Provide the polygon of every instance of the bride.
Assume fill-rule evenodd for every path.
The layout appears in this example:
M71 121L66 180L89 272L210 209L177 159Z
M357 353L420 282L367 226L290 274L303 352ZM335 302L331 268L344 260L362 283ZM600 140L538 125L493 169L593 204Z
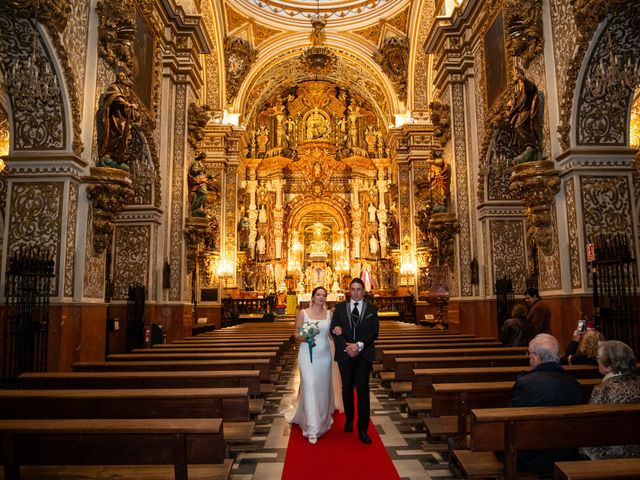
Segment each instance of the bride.
M319 286L313 289L310 307L300 311L296 319L294 331L294 338L300 343L299 348L298 361L301 379L299 400L296 409L284 415L287 422L298 424L311 444L315 444L318 438L324 434L330 429L333 422L332 415L336 408L341 408L340 402L336 402L336 396L334 392L340 393L340 388L333 385L334 381L339 381L339 375L332 376L333 363L333 346L329 332L331 321L331 312L326 309L327 290ZM311 356L306 338L300 330L309 331L310 329L318 331L313 340Z

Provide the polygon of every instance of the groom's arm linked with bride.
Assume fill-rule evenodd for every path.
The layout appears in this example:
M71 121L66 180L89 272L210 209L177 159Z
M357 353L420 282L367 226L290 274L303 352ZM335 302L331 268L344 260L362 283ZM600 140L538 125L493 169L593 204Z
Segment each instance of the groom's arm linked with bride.
M338 363L342 384L342 393L346 420L344 427L345 432L352 432L355 414L354 395L354 387L357 393L358 420L357 424L360 441L366 444L370 444L371 440L367 433L370 421L369 378L375 354L375 341L378 335L379 325L377 309L374 305L364 300L364 282L358 278L354 278L350 285L350 300L336 304L331 325L331 330L335 344L335 359Z

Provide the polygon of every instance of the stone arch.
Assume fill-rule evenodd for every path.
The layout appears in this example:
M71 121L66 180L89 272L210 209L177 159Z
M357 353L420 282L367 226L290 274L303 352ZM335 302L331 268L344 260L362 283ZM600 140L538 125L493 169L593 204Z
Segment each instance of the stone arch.
M345 231L345 236L347 236L351 219L348 210L348 205L346 201L341 198L333 196L325 196L320 198L304 196L297 201L294 201L288 204L287 227L287 231L290 232L299 225L303 217L314 210L322 210L332 215L336 220L340 229Z
M619 84L604 85L596 81L600 73L602 64L607 71L610 66L610 52L614 52L623 65L629 58L633 62L640 54L640 31L636 28L640 21L640 11L632 6L632 1L628 7L607 18L596 31L591 40L591 44L583 61L575 90L571 123L573 130L571 134L571 146L617 146L621 147L629 145L629 133L630 113L634 90L623 87Z

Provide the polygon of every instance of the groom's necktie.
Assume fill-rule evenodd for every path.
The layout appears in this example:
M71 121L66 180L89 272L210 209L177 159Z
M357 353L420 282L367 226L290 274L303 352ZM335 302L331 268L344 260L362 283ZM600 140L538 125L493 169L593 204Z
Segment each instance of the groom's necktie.
M358 309L358 303L360 302L354 302L354 306L351 312L351 323L352 331L355 339L355 330L358 323L359 323L360 317Z

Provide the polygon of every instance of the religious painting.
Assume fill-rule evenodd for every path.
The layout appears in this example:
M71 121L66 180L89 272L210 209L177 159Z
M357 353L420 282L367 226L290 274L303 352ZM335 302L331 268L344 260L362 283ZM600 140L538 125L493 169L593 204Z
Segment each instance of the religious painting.
M507 85L507 75L505 51L504 30L504 21L502 13L499 13L484 37L484 56L486 87L487 103L487 107L491 108L504 91Z
M134 48L133 89L138 98L142 101L147 110L151 111L153 80L153 72L154 64L153 59L154 41L152 32L139 12L136 12L136 40Z

